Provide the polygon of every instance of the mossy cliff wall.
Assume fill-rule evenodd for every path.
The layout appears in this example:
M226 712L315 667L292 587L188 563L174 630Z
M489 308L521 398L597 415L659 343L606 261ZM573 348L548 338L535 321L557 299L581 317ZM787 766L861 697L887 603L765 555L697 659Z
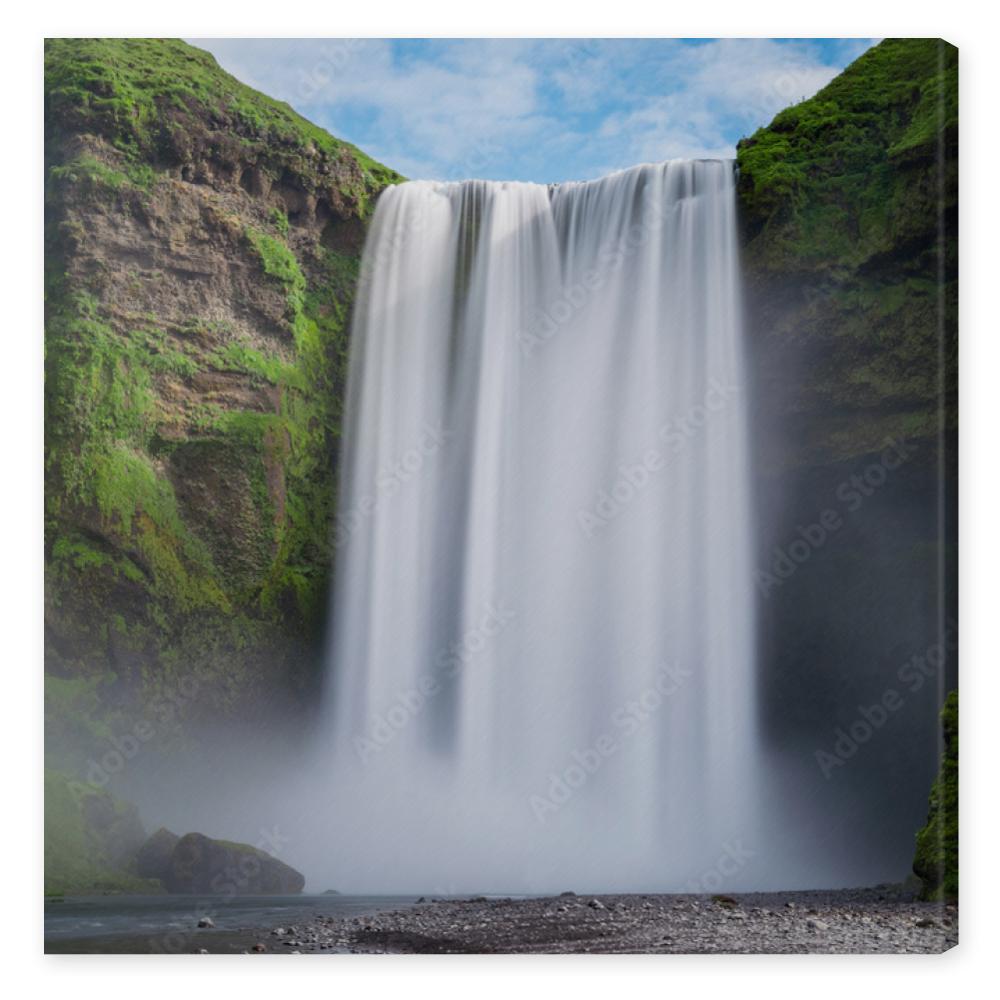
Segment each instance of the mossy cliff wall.
M957 380L958 55L955 47L936 39L886 40L869 50L813 98L787 109L737 147L753 387L751 391L761 544L758 559L766 732L801 758L804 802L813 783L842 795L841 817L829 832L830 847L863 856L886 842L909 846L926 813L926 795L936 770L937 720L944 693L955 684ZM865 714L885 697L896 706L865 743L838 742L838 732L864 732ZM910 861L905 855L882 859L904 877Z
M955 429L957 381L957 153L958 131L957 49L937 39L886 40L866 53L813 98L787 109L738 147L748 289L756 319L754 353L763 356L760 397L799 424L791 460L810 464L836 461L878 451L889 436L938 438L942 419L947 429ZM781 358L795 354L795 382Z
M913 871L924 881L924 897L932 899L957 899L959 892L958 824L959 790L958 692L952 692L946 701L942 713L943 741L944 745L940 770L931 791L927 824L918 832Z
M376 194L400 177L223 72L208 54L179 42L159 40L55 40L46 47L46 626L48 731L77 746L104 748L137 730L129 713L191 723L309 704L323 627L349 314L365 228ZM957 53L937 40L887 40L868 52L815 97L785 111L738 147L760 519L761 655L765 733L801 756L803 801L812 782L834 782L843 795L840 828L830 831L831 844L886 871L885 844L911 844L933 778L940 693L953 683L954 500L957 262ZM866 746L824 775L813 757L836 752L836 734L893 689L904 706ZM805 538L806 557L792 558L793 544Z
M145 705L179 690L196 693L187 711L210 718L308 698L323 622L348 319L365 229L377 192L401 177L223 72L210 55L176 40L50 40L45 52L46 270L46 647L51 713L71 717L83 701L103 708Z

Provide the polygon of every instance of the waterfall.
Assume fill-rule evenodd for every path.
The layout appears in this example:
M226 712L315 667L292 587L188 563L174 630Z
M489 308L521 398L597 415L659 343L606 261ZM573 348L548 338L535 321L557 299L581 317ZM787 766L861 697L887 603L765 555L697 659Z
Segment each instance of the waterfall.
M382 193L366 244L354 320L335 536L335 581L326 693L329 778L340 818L329 835L341 889L434 891L543 891L573 888L706 890L754 884L749 840L763 767L756 729L752 567L734 163L719 161L675 161L626 170L596 181L549 186L509 182L406 183Z

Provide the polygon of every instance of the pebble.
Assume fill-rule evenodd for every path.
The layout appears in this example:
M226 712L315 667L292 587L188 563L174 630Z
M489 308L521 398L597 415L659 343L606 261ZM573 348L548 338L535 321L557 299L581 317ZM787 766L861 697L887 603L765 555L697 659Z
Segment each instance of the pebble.
M789 893L735 894L722 905L708 897L645 894L636 896L610 894L577 901L565 895L539 899L447 900L359 918L322 918L294 928L275 928L272 934L282 939L289 953L341 951L366 952L569 953L573 952L630 953L655 952L686 953L939 953L957 944L957 911L920 901L900 890L881 888L878 892L859 890Z

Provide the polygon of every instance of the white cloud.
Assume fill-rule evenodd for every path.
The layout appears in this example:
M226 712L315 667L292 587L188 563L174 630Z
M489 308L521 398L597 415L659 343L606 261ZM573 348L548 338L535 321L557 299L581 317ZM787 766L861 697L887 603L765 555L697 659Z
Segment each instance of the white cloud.
M741 132L748 132L769 121L781 109L816 93L840 71L838 67L822 63L805 45L764 39L723 39L693 46L681 46L673 51L662 67L664 82L661 92L638 98L631 110L610 114L602 124L601 135L619 142L626 157L636 162L678 157L733 157L735 140Z
M551 180L594 176L603 169L670 158L732 156L736 138L767 122L780 109L816 92L868 43L843 42L834 63L826 61L815 44L764 39L720 39L688 46L675 40L472 40L399 43L383 40L304 40L226 40L202 43L237 77L294 105L298 110L409 176L456 178L468 176L518 177Z

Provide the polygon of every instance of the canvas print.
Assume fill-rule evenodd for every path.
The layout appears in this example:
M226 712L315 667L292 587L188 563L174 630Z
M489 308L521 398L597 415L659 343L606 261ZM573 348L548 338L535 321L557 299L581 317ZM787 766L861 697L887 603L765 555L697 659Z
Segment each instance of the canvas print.
M69 953L943 953L958 942L957 460L958 50L943 39L51 39L45 43L45 951Z

